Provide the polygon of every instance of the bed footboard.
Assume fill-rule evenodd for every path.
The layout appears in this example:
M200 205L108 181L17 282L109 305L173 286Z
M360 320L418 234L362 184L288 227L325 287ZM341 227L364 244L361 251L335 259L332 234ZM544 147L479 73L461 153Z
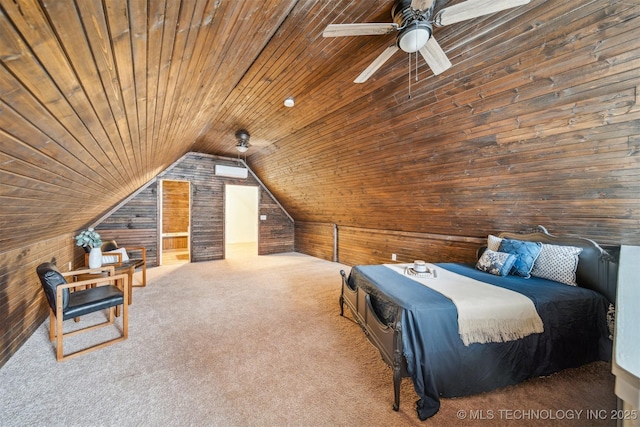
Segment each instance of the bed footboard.
M371 303L371 296L360 288L352 289L348 282L347 274L341 269L342 283L340 299L340 315L344 316L345 303L369 340L379 351L383 360L393 370L394 400L393 410L397 411L399 407L401 379L408 376L406 359L403 354L401 334L401 313L398 314L398 320L390 324L385 324L377 315Z

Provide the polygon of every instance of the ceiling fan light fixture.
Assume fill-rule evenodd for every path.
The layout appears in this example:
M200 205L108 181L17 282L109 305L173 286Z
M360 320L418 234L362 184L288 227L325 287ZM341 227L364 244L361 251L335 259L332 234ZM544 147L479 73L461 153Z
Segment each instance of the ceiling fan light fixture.
M248 150L248 147L244 141L239 141L236 145L237 152L244 153Z
M240 153L244 153L248 150L249 146L248 140L249 142L250 134L244 129L238 129L240 130L236 131L235 135L238 141L237 140L236 148Z
M398 47L406 53L415 53L425 45L431 36L432 30L428 24L424 23L416 23L416 25L412 25L402 31L398 37Z

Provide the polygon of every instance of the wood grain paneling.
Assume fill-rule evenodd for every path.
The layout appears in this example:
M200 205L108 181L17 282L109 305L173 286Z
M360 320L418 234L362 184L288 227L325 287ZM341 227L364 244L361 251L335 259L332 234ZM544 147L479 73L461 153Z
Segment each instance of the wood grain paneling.
M7 361L48 316L48 305L38 277L35 270L39 264L45 262L55 262L61 271L69 271L69 263L73 263L74 257L74 244L73 235L68 234L55 238L43 240L20 249L0 253L0 366L4 365ZM56 357L51 347L51 358Z
M412 262L417 259L424 259L430 262L463 262L467 263L476 261L476 252L479 247L486 245L486 238L443 235L428 233L418 233L350 227L338 227L333 224L301 222L295 222L296 251L331 261L339 262L346 265L369 264L400 262ZM395 253L396 259L391 258Z
M412 84L412 99L407 99L407 81L392 69L382 69L384 84L376 80L357 86L360 94L353 94L348 86L343 93L347 99L336 97L326 103L340 102L340 108L323 113L322 119L309 124L296 116L296 131L276 142L277 148L259 150L248 161L297 221L334 223L343 226L416 233L480 237L497 230L522 229L535 224L546 224L552 232L587 236L603 243L640 244L640 174L638 81L640 62L640 5L627 2L571 2L532 2L525 15L517 12L483 20L465 33L454 27L439 28L435 34L455 66L436 78L425 72L420 82ZM341 50L330 44L324 48L342 63ZM333 77L333 86L346 86L336 82L349 68ZM359 42L348 40L353 50Z
M190 154L174 165L168 170L160 174L161 179L173 179L191 182L191 258L194 262L211 260L223 258L224 248L224 183L226 178L215 177L214 172L215 159L210 156Z
M146 248L147 266L149 267L157 265L158 249L158 204L157 183L153 182L130 199L125 205L120 207L101 220L95 227L100 233L103 240L115 240L119 246L125 247L129 246L134 247L144 246Z
M173 183L190 183L191 219L186 211L180 214L179 220L188 220L191 224L191 260L195 262L220 259L224 258L224 184L260 186L260 194L259 215L266 215L267 220L260 222L258 234L260 255L293 251L294 247L294 238L293 223L267 190L250 173L247 179L241 179L221 177L214 174L214 165L219 164L238 166L235 161L204 154L188 153L168 169L159 174L158 179L163 180L163 186L172 188ZM158 264L157 254L158 250L158 214L157 183L153 183L106 218L96 227L105 238L116 239L119 245L147 246L147 264L152 267Z
M0 244L6 251L23 245L25 232L37 227L43 239L85 227L183 155L210 121L212 112L218 109L272 37L295 3L291 0L246 1L168 0L106 2L99 0L19 0L0 0L0 139L2 146L0 157L1 199L3 222ZM44 208L43 200L58 205L57 209Z
M96 228L100 233L104 240L115 240L119 247L146 247L146 262L148 267L156 266L158 254L157 235L157 225L152 228L115 228L121 225L111 221L108 226L103 224L97 226ZM135 223L127 219L123 219L124 212L121 213L120 219L125 221L130 225ZM135 204L136 200L129 203ZM123 209L126 211L128 206ZM151 215L155 212L150 211ZM80 254L84 257L84 254Z
M162 233L181 233L189 231L190 211L190 190L188 182L164 180L162 184ZM162 248L166 248L164 244Z
M330 261L337 261L336 228L334 224L322 223L305 222L295 221L295 251Z
M188 239L185 235L185 237L164 237L162 244L163 250L187 249L188 249Z
M294 223L269 192L265 188L261 186L260 191L259 214L266 216L266 220L260 220L258 230L258 255L264 255L289 252L294 251L294 241L295 237L294 230Z
M392 263L392 254L396 254L396 262L412 262L417 259L433 262L461 262L468 263L477 261L476 252L479 247L486 244L486 239L458 236L423 233L400 232L385 230L366 229L354 227L338 227L338 246L339 262L347 265Z

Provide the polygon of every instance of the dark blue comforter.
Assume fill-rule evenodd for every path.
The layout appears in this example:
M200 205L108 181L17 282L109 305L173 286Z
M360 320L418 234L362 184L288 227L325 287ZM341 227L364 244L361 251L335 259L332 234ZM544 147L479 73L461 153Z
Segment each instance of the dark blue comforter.
M373 304L381 319L387 323L392 322L400 310L404 355L419 399L417 403L418 417L423 420L435 414L440 406L439 398L470 395L517 383L529 378L548 374L598 360L611 360L611 342L608 338L606 315L608 303L605 297L594 291L533 277L528 279L513 276L499 277L475 269L474 265L446 263L436 265L444 269L521 293L532 300L544 324L544 332L511 342L464 345L458 334L457 313L456 307L447 297L382 265L357 266L352 269L348 282L352 288L359 287L371 295Z

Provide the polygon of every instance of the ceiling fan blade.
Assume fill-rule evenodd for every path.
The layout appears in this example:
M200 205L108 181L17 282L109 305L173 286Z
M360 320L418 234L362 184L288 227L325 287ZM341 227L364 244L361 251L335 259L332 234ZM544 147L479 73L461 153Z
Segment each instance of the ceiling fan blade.
M439 26L444 26L470 19L490 14L526 4L531 0L467 0L467 1L442 9L434 17L434 23Z
M379 69L399 48L395 44L387 48L354 80L354 83L362 83L369 79L369 77Z
M425 11L429 9L435 1L436 0L412 0L411 4L411 8L415 10Z
M323 32L323 37L359 36L366 35L382 35L390 33L397 29L397 24L393 23L355 23L351 24L331 24L327 26Z
M449 69L452 65L445 53L437 41L432 36L420 50L420 52L435 75L437 75Z

